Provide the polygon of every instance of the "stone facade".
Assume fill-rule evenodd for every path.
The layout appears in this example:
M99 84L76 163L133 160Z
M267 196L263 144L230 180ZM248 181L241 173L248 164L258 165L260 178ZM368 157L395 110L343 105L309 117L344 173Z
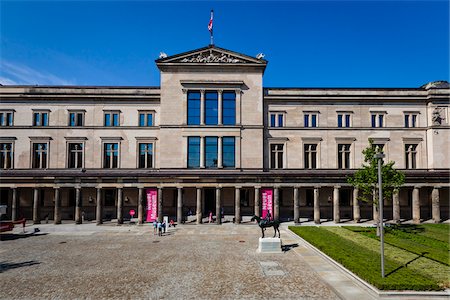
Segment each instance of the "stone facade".
M358 192L346 183L346 178L362 165L362 150L367 147L369 137L382 148L388 161L395 161L395 167L406 173L406 183L392 199L386 199L384 216L391 221L412 220L417 223L429 219L438 222L449 218L449 172L450 166L449 83L435 82L416 88L263 88L263 77L267 61L213 46L203 48L155 60L161 74L161 87L0 86L1 140L4 157L11 153L11 163L2 159L0 188L2 204L8 205L8 218L16 219L23 217L39 222L46 217L57 223L71 218L78 223L89 220L117 219L118 224L129 217L129 209L138 211L139 223L144 220L146 188L157 188L160 201L159 217L166 215L181 222L188 219L200 222L211 211L216 215L225 214L237 223L261 211L261 188L271 188L274 192L274 214L277 219L297 221L307 218L317 221L332 219L337 222L375 218L372 205L355 201ZM219 94L217 124L205 126L205 94L213 90ZM200 124L188 124L188 94L191 90L201 93ZM235 123L223 126L222 94L227 92L235 95ZM188 168L188 137L200 137L200 168ZM211 169L205 163L206 137L217 137L218 144L217 165ZM234 137L234 168L223 167L222 143L228 137ZM139 143L152 144L152 156L145 166L140 166ZM81 163L69 162L69 148L74 144L82 145ZM117 144L117 162L106 162L105 153L107 145ZM46 145L44 162L35 160L37 144ZM151 124L140 126L141 116L151 115ZM115 126L106 126L105 114L113 122Z

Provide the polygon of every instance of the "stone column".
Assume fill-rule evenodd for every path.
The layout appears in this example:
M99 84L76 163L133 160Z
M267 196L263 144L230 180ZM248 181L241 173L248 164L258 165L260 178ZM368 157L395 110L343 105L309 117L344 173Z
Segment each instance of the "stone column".
M200 139L200 168L205 168L205 137L201 136Z
M319 194L319 188L315 187L314 190L314 221L316 224L320 224L320 211Z
M17 188L12 188L12 221L16 221L18 218L18 201L17 192Z
M400 206L399 195L399 191L397 188L393 193L393 204L392 202L393 208L393 222L399 224L400 222Z
M200 125L205 125L205 90L201 90L200 93L201 93L200 104Z
M299 224L300 222L300 213L299 196L299 191L298 187L294 187L293 193L294 209L294 222L295 224Z
M412 195L412 213L413 223L418 224L420 223L420 206L419 193L419 189L418 187L414 187Z
M358 199L359 194L359 190L358 188L354 188L353 191L353 218L355 223L359 223L361 219L360 212L359 200Z
M55 187L54 190L54 224L61 224L61 204L60 193L60 189L59 187Z
M163 190L162 188L158 188L157 192L158 206L158 221L161 222L163 221ZM168 224L165 225L168 226Z
M340 223L340 203L339 192L340 186L335 186L333 190L333 215L334 223Z
M143 205L143 201L144 189L142 188L138 188L138 224L141 225L143 224L144 210Z
M441 187L433 187L432 194L431 193L432 201L432 218L435 224L441 222L440 211L440 201L439 188Z
M222 109L223 105L222 90L218 90L218 125L222 125Z
M216 187L216 224L219 225L221 224L221 220L222 216L221 211L221 189L220 187Z
M39 195L39 190L38 188L34 188L33 191L33 224L39 224L41 223L40 214Z
M180 187L178 187L177 190L177 223L180 224L183 222L183 196L182 198L183 189Z
M223 168L223 159L222 148L223 148L222 146L223 142L222 137L218 137L218 162L217 167L219 168Z
M254 214L259 217L260 217L261 208L260 207L260 201L261 203L260 194L260 189L259 187L255 187L254 192L254 200L255 204L254 209Z
M280 208L279 193L279 189L280 188L276 187L274 189L274 207L273 216L274 220L280 220Z
M122 188L118 188L117 191L117 224L123 224L123 190Z
M103 213L102 197L102 190L101 188L97 188L96 191L96 225L99 225L103 223L102 217Z
M81 213L82 207L81 190L80 186L75 188L76 192L76 196L75 203L76 201L75 214L75 224L82 224L82 211Z
M202 188L198 187L197 186L196 193L196 215L197 219L196 224L201 224L202 222Z
M239 224L241 221L241 217L240 200L240 187L235 187L235 224Z

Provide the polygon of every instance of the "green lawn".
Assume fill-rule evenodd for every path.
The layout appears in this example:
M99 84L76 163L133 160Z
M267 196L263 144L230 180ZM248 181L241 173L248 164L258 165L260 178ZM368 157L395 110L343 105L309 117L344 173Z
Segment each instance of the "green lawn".
M382 290L441 290L450 286L449 273L450 275L448 237L450 228L449 224L428 224L420 225L395 226L387 229L385 236L385 278L381 278L380 253L380 244L374 228L348 226L343 227L289 226L291 230L365 280Z

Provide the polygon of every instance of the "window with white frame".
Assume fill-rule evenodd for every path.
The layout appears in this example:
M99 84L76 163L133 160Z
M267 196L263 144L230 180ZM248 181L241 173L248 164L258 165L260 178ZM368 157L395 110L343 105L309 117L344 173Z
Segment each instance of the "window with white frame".
M0 143L0 168L3 169L9 169L13 168L13 143L11 142L4 142Z
M374 128L381 127L385 127L385 120L386 112L371 112L371 127Z
M139 150L139 154L138 167L141 168L153 168L154 150L154 143L152 142L142 142L138 143Z
M5 127L9 126L13 126L13 121L14 111L12 110L7 110L5 111L0 111L0 126Z
M67 142L68 154L68 168L81 168L83 167L84 147L84 143L80 142L69 142L68 144Z
M318 145L316 144L304 144L304 168L307 169L316 169L317 167L317 157Z
M338 144L338 169L349 169L350 167L350 158L351 144Z
M284 127L285 121L285 113L283 112L270 112L269 117L270 115L270 121L269 119L270 125L270 127Z
M407 128L413 128L418 126L418 113L416 112L405 112L404 115L404 127Z
M109 127L115 127L120 126L120 111L104 111L104 126Z
M340 128L347 127L351 127L351 117L352 113L350 112L338 112L337 115L337 126Z
M47 168L48 166L48 158L49 142L33 142L32 145L32 168L42 169L43 168Z
M103 144L103 168L118 168L119 166L119 143L113 142L106 142L104 143Z
M319 112L311 112L305 111L304 114L304 127L318 127L318 118Z
M71 111L73 110L69 111L69 120L68 125L71 126L75 127L78 126L84 126L84 121L85 111L78 110L76 111Z
M284 167L284 144L272 143L274 144L270 144L270 168L275 169L280 169Z
M418 144L405 144L405 168L408 169L416 169L417 167L417 148Z
M49 110L34 110L33 113L33 126L49 126Z
M147 127L154 126L154 120L155 112L153 111L139 111L139 127Z

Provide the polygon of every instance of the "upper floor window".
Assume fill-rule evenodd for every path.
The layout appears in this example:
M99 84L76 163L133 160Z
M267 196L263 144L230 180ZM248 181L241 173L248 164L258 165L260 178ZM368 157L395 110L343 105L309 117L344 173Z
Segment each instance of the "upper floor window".
M405 168L408 169L415 169L417 166L416 162L417 150L417 144L405 144Z
M351 114L349 113L338 113L337 117L337 121L338 127L342 128L343 127L351 127L350 120L351 122Z
M68 168L81 168L83 167L83 163L84 145L83 143L68 143Z
M0 168L3 169L9 169L13 167L13 162L12 164L13 158L13 150L12 143L0 143Z
M372 128L381 127L385 127L385 112L371 112L371 126Z
M120 125L119 120L120 112L118 111L105 111L104 114L104 126L109 127L121 126Z
M84 126L84 116L85 112L83 111L70 111L69 114L69 126Z
M139 126L142 127L147 127L154 126L154 112L152 111L143 111L139 112Z
M103 152L104 150L103 157L103 168L118 168L119 166L119 143L104 143L103 146L104 147Z
M200 168L200 137L188 137L188 168Z
M201 95L200 91L188 91L187 102L187 124L190 125L200 125L200 119L201 113L200 109Z
M304 127L318 127L318 113L316 112L305 112L304 115Z
M32 143L32 168L47 168L48 164L48 143Z
M49 124L49 111L34 111L33 114L33 126L48 126Z
M405 113L404 116L404 127L406 128L410 128L417 127L417 118L418 114L416 113Z
M222 140L222 146L223 166L225 168L234 168L235 166L235 137L223 137Z
M236 123L236 93L233 91L223 91L222 94L222 121L223 125L235 125Z
M138 167L141 168L153 168L153 143L139 143L139 163Z
M350 167L350 152L351 144L338 144L338 168L341 169L349 169Z
M282 112L270 112L270 127L284 127L284 115L286 115Z
M385 145L383 144L372 144L372 148L376 151L375 152L379 153L383 153L384 151L384 149Z
M218 164L218 138L216 137L205 137L205 167L208 168L217 168Z
M313 169L317 168L317 144L304 144L304 167L308 169Z
M13 111L0 111L0 126L13 126Z
M218 92L216 91L206 91L205 94L205 124L208 125L217 125L218 123Z
M270 161L270 168L277 169L283 168L284 146L284 144L270 144L270 154L271 152Z

